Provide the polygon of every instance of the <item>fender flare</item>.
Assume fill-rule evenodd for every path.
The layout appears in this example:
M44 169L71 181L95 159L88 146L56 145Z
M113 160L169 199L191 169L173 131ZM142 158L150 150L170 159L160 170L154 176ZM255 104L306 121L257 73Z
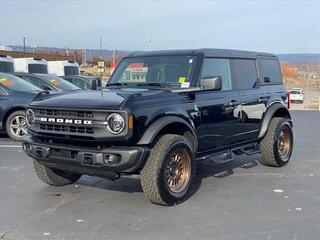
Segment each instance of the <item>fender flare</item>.
M196 150L198 145L198 144L196 135L194 127L189 123L187 121L180 117L174 116L166 116L157 120L150 125L145 132L142 137L138 142L137 144L140 145L147 145L152 143L155 139L161 130L170 124L175 123L179 123L184 124L193 135L196 142Z
M269 106L265 113L263 118L262 123L259 134L258 139L262 139L265 136L268 129L270 123L275 113L280 109L284 111L285 111L286 115L289 116L290 122L290 124L292 127L291 116L287 108L282 104L278 102Z

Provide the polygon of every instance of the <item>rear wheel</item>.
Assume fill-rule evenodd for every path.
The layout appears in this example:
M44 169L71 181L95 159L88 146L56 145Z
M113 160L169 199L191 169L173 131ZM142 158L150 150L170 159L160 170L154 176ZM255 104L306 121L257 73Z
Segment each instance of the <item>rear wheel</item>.
M287 119L277 117L272 119L270 124L266 135L261 142L260 145L262 157L262 162L269 166L280 167L286 165L289 161L292 153L293 145L293 135L291 126Z
M161 137L152 149L151 149L149 157L141 173L141 183L145 195L151 202L162 205L174 205L186 199L190 190L195 177L195 167L194 156L191 143L184 137L177 135L168 134Z
M11 138L17 141L21 141L24 136L25 136L27 132L25 115L25 111L21 110L19 110L10 114L6 121L6 131L10 138Z
M43 182L49 185L58 186L62 186L74 183L75 182L81 177L81 175L63 171L62 170L54 169L48 167L40 163L36 160L34 160L33 165L34 163L34 168L37 175Z

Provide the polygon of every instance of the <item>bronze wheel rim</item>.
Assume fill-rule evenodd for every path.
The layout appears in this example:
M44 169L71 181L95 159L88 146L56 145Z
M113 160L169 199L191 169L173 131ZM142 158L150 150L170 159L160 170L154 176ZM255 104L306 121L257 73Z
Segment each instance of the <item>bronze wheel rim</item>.
M187 187L189 183L191 174L191 159L187 151L183 150L179 150L172 153L169 160L166 168L165 175L167 182L168 188L169 186L170 191L176 194L182 193Z
M278 137L278 152L281 158L284 160L289 156L291 148L291 137L288 129L284 128L283 129L282 128Z

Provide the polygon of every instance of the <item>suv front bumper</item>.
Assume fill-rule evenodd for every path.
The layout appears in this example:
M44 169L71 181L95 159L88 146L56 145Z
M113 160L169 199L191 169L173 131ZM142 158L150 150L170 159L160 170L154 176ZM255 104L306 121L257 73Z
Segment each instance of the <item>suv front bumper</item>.
M75 172L82 174L105 177L108 178L115 178L120 173L133 173L137 171L142 164L149 149L142 147L114 147L104 148L82 147L78 147L73 145L69 145L50 143L40 141L30 135L26 135L23 140L23 149L26 154L42 163L42 164L52 168Z

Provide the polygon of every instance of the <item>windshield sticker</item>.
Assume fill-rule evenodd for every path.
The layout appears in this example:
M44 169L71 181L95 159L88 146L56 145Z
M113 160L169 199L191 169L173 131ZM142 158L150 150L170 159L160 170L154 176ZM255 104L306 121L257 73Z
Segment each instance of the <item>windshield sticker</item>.
M5 86L12 86L13 84L13 82L11 81L5 81L1 83Z
M0 78L0 83L2 83L8 80L9 79L2 77L4 78Z
M189 59L189 62L190 64L193 63L193 59Z
M186 81L186 77L180 77L179 79L179 83L184 83Z
M189 88L190 84L189 82L185 82L181 83L181 88Z
M14 83L6 78L0 78L0 83L5 86L12 86Z
M59 86L61 83L61 82L55 79L50 80L48 81L55 86Z

